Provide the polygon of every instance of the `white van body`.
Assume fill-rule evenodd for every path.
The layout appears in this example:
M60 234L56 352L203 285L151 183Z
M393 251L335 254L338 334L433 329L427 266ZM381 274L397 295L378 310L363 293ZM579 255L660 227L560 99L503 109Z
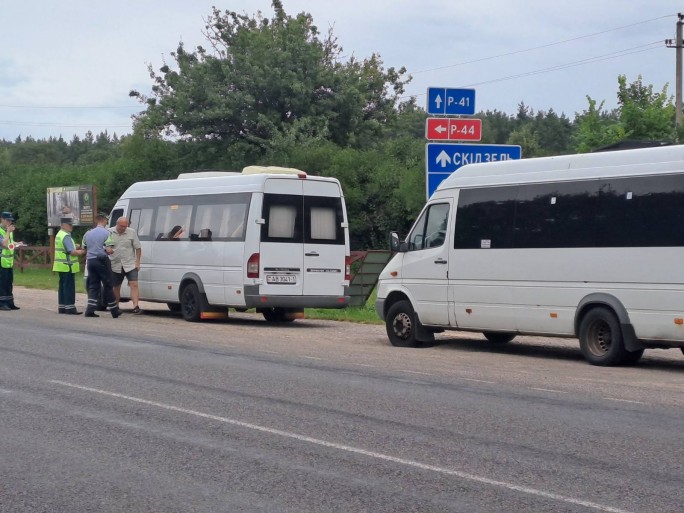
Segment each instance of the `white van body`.
M491 342L507 342L517 334L578 337L584 357L592 364L605 365L636 362L646 347L684 347L684 146L662 147L466 165L445 180L432 195L404 242L394 234L396 254L379 277L376 310L386 322L388 335L393 345L414 346L433 340L435 332L451 329L483 332Z
M289 321L306 307L327 308L342 308L348 305L349 267L349 237L345 203L340 184L336 179L310 176L301 171L284 168L250 168L244 173L203 172L196 178L191 173L183 174L179 179L136 183L129 187L117 202L110 215L110 226L114 226L119 217L126 216L139 237L142 245L142 264L139 274L140 300L167 303L170 309L180 311L187 320L194 321L227 313L227 306L239 309L257 308L270 321ZM130 293L124 280L121 296L126 300ZM172 236L173 227L181 228L180 235Z

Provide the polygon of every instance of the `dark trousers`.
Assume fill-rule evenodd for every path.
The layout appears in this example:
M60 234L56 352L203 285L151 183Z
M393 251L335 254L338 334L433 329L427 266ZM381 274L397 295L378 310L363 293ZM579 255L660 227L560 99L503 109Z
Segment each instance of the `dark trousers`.
M92 258L87 260L87 264L88 276L87 280L88 296L88 302L86 314L92 314L96 311L101 289L104 304L111 310L117 309L117 304L113 290L113 281L110 261L108 257L101 258Z
M10 307L14 306L13 289L13 268L0 268L0 305L2 305Z
M74 274L71 272L58 272L59 276L58 299L59 312L63 312L76 309L75 302L75 283Z

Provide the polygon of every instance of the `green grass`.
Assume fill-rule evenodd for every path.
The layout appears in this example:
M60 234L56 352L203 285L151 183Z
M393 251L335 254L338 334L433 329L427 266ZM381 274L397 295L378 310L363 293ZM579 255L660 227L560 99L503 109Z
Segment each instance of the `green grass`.
M376 294L375 290L364 307L350 307L343 309L306 309L305 314L306 318L315 319L343 321L370 324L383 324L375 311L375 300ZM22 273L15 267L14 276L14 285L30 288L50 290L57 290L59 278L57 274L47 269L26 269ZM78 273L75 277L76 291L79 293L85 293L83 275L82 273Z
M22 273L16 267L14 270L14 285L37 289L53 290L57 290L58 286L59 278L58 274L48 269L25 269ZM85 293L83 275L82 273L77 273L75 277L76 292L81 293Z

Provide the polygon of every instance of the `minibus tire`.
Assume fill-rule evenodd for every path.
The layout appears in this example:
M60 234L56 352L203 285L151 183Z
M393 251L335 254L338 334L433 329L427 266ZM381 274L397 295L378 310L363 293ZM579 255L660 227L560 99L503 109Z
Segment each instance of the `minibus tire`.
M500 344L505 344L510 342L516 337L516 333L496 332L483 332L484 337L491 343Z
M274 307L275 308L265 308L261 310L262 315L264 316L265 320L269 322L275 323L294 322L294 317L290 315L286 309Z
M181 313L184 319L185 320L191 322L199 322L201 318L202 308L202 302L199 290L195 283L190 283L184 287L181 293Z
M596 307L587 312L581 322L579 332L580 349L585 359L592 365L605 366L619 365L629 358L629 354L625 349L620 325L616 316L610 309L603 307Z
M422 344L417 340L418 320L411 303L407 300L402 300L395 303L389 308L386 318L386 329L389 340L392 345L396 347L418 347Z

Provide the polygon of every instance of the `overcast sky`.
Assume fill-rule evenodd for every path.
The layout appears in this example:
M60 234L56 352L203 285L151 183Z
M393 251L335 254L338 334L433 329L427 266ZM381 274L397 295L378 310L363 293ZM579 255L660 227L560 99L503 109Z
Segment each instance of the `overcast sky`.
M284 8L290 16L306 10L323 33L331 25L345 53L361 59L377 52L387 68L405 66L414 78L406 90L425 108L427 87L467 87L476 89L476 110L500 110L513 115L521 101L536 110L553 109L572 118L587 107L586 96L605 101L608 108L616 107L617 76L624 73L630 83L641 74L644 81L659 90L669 82L668 93L675 94L675 49L667 48L664 41L675 37L677 12L684 12L684 0L576 0L569 2L526 0L283 0ZM182 40L189 50L205 42L201 32L212 5L252 15L259 10L270 18L273 12L269 0L63 0L0 0L0 139L13 140L18 136L40 138L62 135L66 140L89 131L130 134L132 114L142 109L127 93L133 88L147 94L151 88L147 64L158 69Z

